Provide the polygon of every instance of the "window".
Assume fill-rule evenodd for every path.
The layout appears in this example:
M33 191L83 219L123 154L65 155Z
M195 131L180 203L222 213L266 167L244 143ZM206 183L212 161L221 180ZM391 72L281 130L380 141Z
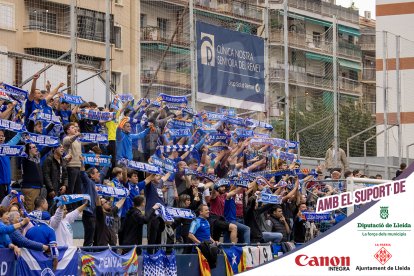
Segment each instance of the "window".
M105 40L105 32L106 34L105 25L105 13L79 8L77 11L78 15L78 36L81 38L97 41L104 42ZM111 40L114 41L114 22L113 15L110 15L110 20Z
M351 70L349 72L349 77L352 81L353 80L357 81L358 79L358 75L357 71Z
M148 26L147 25L147 15L145 14L141 14L140 17L140 24L141 28L144 27Z
M116 48L121 48L121 27L119 26L114 26L114 43Z
M39 30L41 31L57 33L57 15L47 9L43 9L31 8L29 10L29 29Z
M111 72L111 87L114 91L119 92L118 89L120 89L121 81L121 73L119 72Z
M115 4L122 5L122 3L123 5L122 0L115 0Z
M321 40L321 33L317 32L313 32L313 43L315 47L320 48Z
M14 5L4 3L0 3L0 19L1 17L0 24L0 28L3 29L7 29L14 30L15 28L15 16Z
M167 36L167 21L169 20L162 18L157 18L157 26L159 30L159 34L161 38L166 38Z

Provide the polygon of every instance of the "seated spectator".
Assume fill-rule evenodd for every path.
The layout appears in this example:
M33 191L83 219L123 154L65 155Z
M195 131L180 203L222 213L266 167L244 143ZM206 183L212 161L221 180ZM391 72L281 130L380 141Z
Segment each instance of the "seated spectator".
M188 236L188 238L196 244L199 244L205 241L208 241L214 243L219 243L211 237L210 230L210 225L208 221L209 215L210 213L209 208L207 205L201 204L198 209L199 216L194 220L191 224Z
M282 208L280 205L276 205L276 206L271 212L271 214L268 221L267 222L270 227L271 225L271 232L274 232L281 233L283 237L281 241L284 242L289 241L289 236L291 231L289 226L283 214Z
M17 245L13 244L10 238L9 234L11 234L17 230L28 224L30 220L27 218L23 219L23 221L9 225L9 215L7 211L4 207L0 207L0 219L1 217L0 224L0 248L7 248L12 249L17 256L21 255L20 254L20 249Z
M22 234L21 229L18 229L9 235L12 241L12 243L21 248L25 248L37 251L47 251L49 250L49 246L35 241L33 241L27 238ZM10 211L9 214L9 223L7 224L12 225L17 224L21 221L21 217L19 212L17 211ZM29 221L28 217L26 219Z

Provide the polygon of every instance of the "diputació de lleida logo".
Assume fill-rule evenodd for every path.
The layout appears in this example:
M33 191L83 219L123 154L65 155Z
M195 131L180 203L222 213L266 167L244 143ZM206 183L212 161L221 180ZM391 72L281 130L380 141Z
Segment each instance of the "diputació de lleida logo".
M381 206L380 209L380 217L383 219L387 219L389 215L388 208L388 206Z

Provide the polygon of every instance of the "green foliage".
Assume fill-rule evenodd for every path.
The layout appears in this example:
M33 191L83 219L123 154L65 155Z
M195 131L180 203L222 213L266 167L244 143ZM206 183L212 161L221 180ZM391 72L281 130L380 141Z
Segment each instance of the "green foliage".
M290 139L297 141L296 134L300 131L300 150L302 156L324 158L326 151L334 140L334 114L332 102L328 99L324 101L319 98L312 99L312 111L306 111L304 107L297 105L292 106L290 110ZM375 124L375 122L368 110L363 109L358 105L354 105L355 101L342 99L340 102L339 113L339 146L346 151L346 143L348 138L361 131ZM350 145L350 156L354 157L363 156L363 141L374 135L376 131L374 127L373 129L351 140ZM274 132L277 137L285 138L285 125L284 121L273 121ZM376 139L372 139L368 144L367 149L367 156L376 156ZM318 124L304 131L301 130L323 119L326 119Z

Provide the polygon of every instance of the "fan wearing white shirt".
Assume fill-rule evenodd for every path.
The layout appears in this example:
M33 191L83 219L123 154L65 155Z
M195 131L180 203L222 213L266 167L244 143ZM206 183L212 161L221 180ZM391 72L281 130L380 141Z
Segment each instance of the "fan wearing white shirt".
M74 246L73 239L73 230L71 225L79 216L88 205L88 200L82 205L76 209L68 213L67 210L66 205L63 205L57 208L55 215L51 217L50 222L50 226L55 230L56 236L57 246Z

